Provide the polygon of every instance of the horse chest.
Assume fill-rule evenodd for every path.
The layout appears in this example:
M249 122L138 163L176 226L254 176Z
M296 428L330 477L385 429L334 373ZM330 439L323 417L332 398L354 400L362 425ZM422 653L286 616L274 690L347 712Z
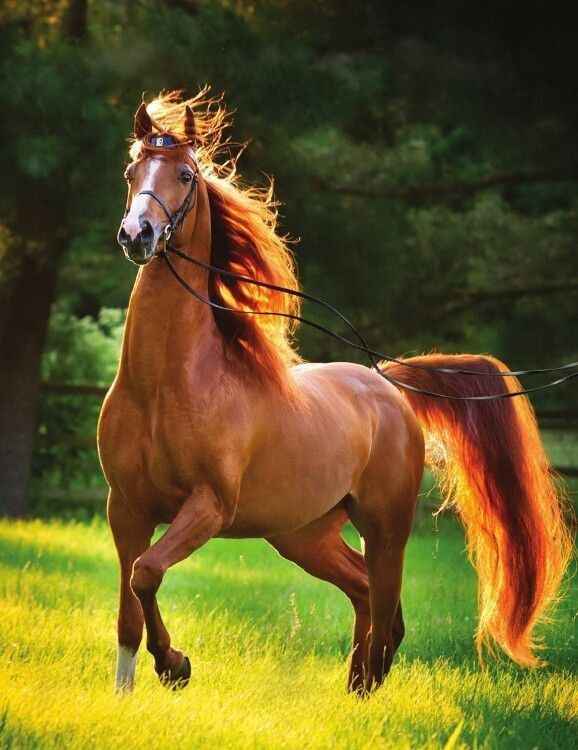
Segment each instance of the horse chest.
M144 405L120 390L110 394L104 405L99 425L99 450L103 468L110 486L135 502L140 507L161 508L162 521L174 516L195 482L202 478L202 467L210 453L211 443L206 423L211 415L187 414L187 409L159 401Z

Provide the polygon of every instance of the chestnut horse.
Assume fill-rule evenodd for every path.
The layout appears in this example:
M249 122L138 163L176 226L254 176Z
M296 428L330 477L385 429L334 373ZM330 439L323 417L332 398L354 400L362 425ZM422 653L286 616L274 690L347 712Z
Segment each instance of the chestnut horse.
M214 275L176 256L174 269L192 290L227 309L212 309L180 286L158 254L164 238L192 258L277 285L297 289L294 267L284 239L276 232L272 193L239 186L234 163L216 164L227 112L202 94L184 102L175 94L162 96L137 111L128 180L128 206L117 237L127 256L140 266L132 293L117 376L103 404L98 433L100 459L109 485L108 516L120 563L117 690L131 690L144 625L157 673L165 684L182 687L190 677L190 660L172 645L155 598L166 571L214 537L263 537L281 554L314 576L334 584L348 596L356 613L348 688L364 693L382 684L405 632L400 597L404 554L426 457L440 475L447 502L452 500L465 524L469 551L479 577L478 650L496 644L520 665L538 665L532 631L556 595L567 562L569 545L560 504L529 402L525 397L488 402L432 399L416 392L403 393L369 368L351 363L302 364L291 343L291 322L287 317L244 314L256 310L295 314L299 303L295 297L224 276ZM480 373L469 377L382 363L383 371L413 386L462 397L518 389L517 380L486 376L504 371L504 365L488 356L434 354L405 361L443 368L467 367ZM363 555L348 546L339 532L350 519L365 542ZM152 533L161 522L170 526L151 547Z

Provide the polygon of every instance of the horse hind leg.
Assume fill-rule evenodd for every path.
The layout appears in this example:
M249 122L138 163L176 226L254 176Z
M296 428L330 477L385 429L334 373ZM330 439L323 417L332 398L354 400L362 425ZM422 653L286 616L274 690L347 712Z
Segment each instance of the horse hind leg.
M378 545L367 551L365 557L370 587L370 599L371 625L367 676L366 674L365 690L370 691L381 684L391 668L395 651L394 624L400 598L403 558L403 550L396 545Z
M363 690L366 669L367 651L367 640L370 624L368 579L363 556L344 541L340 532L348 518L344 509L338 508L303 528L287 534L267 540L282 556L298 565L308 573L320 579L331 583L346 594L354 607L355 619L351 660L348 682L349 691L359 692Z
M417 494L417 486L399 493L389 493L385 496L366 491L351 507L351 518L364 540L364 558L368 576L371 625L368 640L367 672L365 676L364 691L368 692L380 686L391 669L393 659L405 632L400 598L405 547L410 533Z

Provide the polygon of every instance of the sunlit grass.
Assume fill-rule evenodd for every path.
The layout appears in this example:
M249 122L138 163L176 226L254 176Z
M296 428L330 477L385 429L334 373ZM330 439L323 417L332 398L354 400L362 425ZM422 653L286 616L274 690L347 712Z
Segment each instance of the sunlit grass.
M169 693L157 682L148 653L141 653L135 694L120 698L113 694L117 584L116 558L105 524L99 520L89 524L58 522L0 523L1 610L0 625L0 747L133 748L217 747L236 748L390 748L441 747L568 748L574 745L576 651L570 597L560 605L556 624L545 632L550 667L534 673L520 670L507 663L493 663L482 673L474 660L475 580L463 553L463 538L452 522L443 522L436 533L429 521L422 522L408 549L403 598L408 635L386 686L367 701L360 701L344 692L352 615L343 595L284 561L262 541L214 541L166 575L159 602L175 644L186 649L194 665L191 685L180 693Z

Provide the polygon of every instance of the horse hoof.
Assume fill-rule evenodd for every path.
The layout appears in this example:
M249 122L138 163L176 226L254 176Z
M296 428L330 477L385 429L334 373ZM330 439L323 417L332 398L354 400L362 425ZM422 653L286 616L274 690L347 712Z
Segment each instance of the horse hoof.
M187 686L190 680L191 674L191 664L188 656L184 655L181 664L177 670L173 671L168 670L162 674L160 678L162 683L169 689L174 691L179 690Z

